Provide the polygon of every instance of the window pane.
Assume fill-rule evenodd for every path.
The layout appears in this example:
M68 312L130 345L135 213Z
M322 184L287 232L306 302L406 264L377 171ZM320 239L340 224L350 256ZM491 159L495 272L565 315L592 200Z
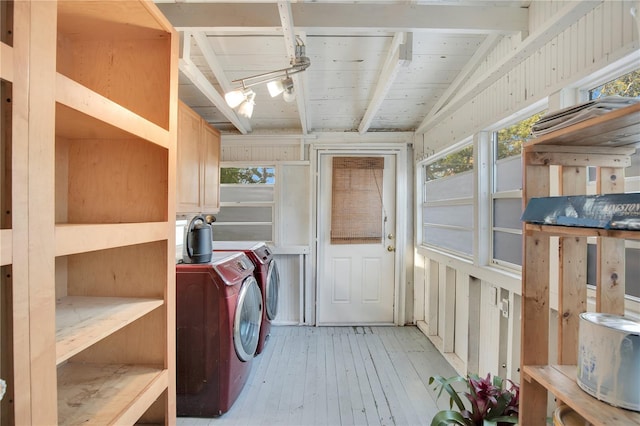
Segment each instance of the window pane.
M431 227L425 227L423 231L423 242L426 244L444 248L462 253L468 255L472 255L473 243L473 232L469 230L448 229Z
M495 169L495 180L494 184L495 192L499 192L513 190L518 190L522 189L522 166L521 162L522 158L521 155L516 155L496 162Z
M331 244L373 244L381 242L383 229L382 219L383 215L382 195L384 157L333 157L332 184L331 233Z
M464 227L466 228L473 229L473 205L457 205L424 207L423 212L423 222L426 223Z
M521 154L523 143L532 138L531 131L532 126L541 118L545 111L543 111L517 123L509 127L499 130L495 135L495 158L498 160Z
M457 175L429 181L425 183L425 201L438 201L465 198L473 198L474 179L473 181L474 176L472 172L466 172Z
M221 208L219 213L215 215L217 222L272 222L273 218L272 211L272 207L239 207L227 206Z
M222 184L256 184L260 183L265 184L275 184L275 168L271 167L251 167L241 168L223 167L221 170L220 180Z
M640 280L636 279L640 276L640 249L630 248L625 248L625 294L635 297L640 298ZM594 286L597 284L597 249L595 244L589 244L587 250L587 284Z
M274 186L260 185L251 186L243 185L221 185L220 190L221 203L232 202L242 202L246 203L257 202L273 202L274 198Z
M522 205L521 207L522 200L518 198L516 199L495 199L493 203L493 221L494 227L514 229L521 229L522 225L520 218L522 214Z
M426 181L437 179L448 176L451 176L468 171L473 170L473 146L470 145L458 151L425 166L425 177Z
M213 241L259 241L272 242L272 229L271 225L224 225L213 223Z
M640 70L636 70L595 88L589 91L589 99L591 100L606 96L617 95L627 97L633 97L640 96Z
M493 238L494 245L493 252L493 257L495 260L508 262L517 265L521 265L522 261L522 239L521 235L502 232L498 231L493 231Z

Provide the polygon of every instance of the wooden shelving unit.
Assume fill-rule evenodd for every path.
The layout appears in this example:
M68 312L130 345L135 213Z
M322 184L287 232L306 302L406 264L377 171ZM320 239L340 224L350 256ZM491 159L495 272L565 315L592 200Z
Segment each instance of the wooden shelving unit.
M14 44L0 44L0 76L11 79L12 105L10 129L9 137L3 129L3 152L10 152L12 168L1 169L12 182L1 181L3 208L10 206L12 221L1 230L1 263L11 271L11 283L4 282L2 309L9 308L12 317L8 329L3 325L2 347L12 347L9 384L13 405L0 418L1 424L175 424L175 172L177 128L178 38L174 29L151 1L11 1Z
M640 413L617 408L599 401L580 389L576 382L579 314L587 310L587 238L594 237L597 251L596 311L620 314L624 313L625 278L624 273L625 239L640 240L640 232L527 224L523 224L524 244L522 303L522 372L519 424L524 426L545 424L548 411L548 392L552 393L558 401L568 405L593 425L640 424ZM524 175L523 202L527 203L532 197L549 197L552 178L551 166L559 166L560 195L586 195L587 167L596 167L597 193L624 193L624 168L630 164L630 157L635 151L635 145L640 139L640 103L553 132L528 142L523 149ZM550 342L549 323L550 314L549 285L551 278L551 237L558 239L559 249L558 277L558 342ZM551 344L557 344L557 362L549 362L549 349Z

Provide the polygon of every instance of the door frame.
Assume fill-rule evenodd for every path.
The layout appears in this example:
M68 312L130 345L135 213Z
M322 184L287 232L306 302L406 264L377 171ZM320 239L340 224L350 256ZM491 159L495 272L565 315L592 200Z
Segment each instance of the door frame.
M322 263L320 245L320 229L318 208L320 204L320 181L319 177L321 157L327 155L351 156L380 155L390 155L395 157L396 165L396 201L395 210L396 222L395 233L396 237L394 263L395 274L394 279L394 292L393 325L404 325L406 321L406 296L407 286L406 281L407 273L405 260L407 251L408 213L408 197L413 194L408 191L407 172L407 148L406 143L376 143L365 148L360 144L320 144L312 146L311 153L311 161L313 181L312 205L313 219L313 240L311 257L313 261L312 269L313 289L308 289L313 295L313 313L309 312L307 318L314 318L314 324L318 326L318 311L315 307L319 301L319 291L318 282Z

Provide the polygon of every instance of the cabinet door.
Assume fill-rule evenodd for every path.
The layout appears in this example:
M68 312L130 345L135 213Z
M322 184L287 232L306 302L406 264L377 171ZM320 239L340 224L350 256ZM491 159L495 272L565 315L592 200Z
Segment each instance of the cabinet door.
M201 117L196 113L185 105L180 102L178 114L177 149L177 165L176 174L177 186L176 190L177 208L177 213L192 213L199 212L201 204L200 191L200 179L201 173L200 150Z
M202 208L204 213L217 213L220 206L219 197L220 161L220 135L218 131L210 126L203 120L202 130L203 168L203 204Z

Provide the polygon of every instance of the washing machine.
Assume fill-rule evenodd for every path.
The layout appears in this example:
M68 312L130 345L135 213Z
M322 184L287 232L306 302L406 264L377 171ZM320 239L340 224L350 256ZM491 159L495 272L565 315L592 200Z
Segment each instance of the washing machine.
M255 275L262 292L264 306L262 324L260 330L260 335L256 354L260 354L263 350L270 333L271 323L276 317L278 308L279 282L279 276L276 261L270 248L263 242L218 242L214 241L213 246L214 252L235 251L242 251L250 258L256 268Z
M257 348L263 312L262 295L254 275L253 263L244 252L213 253L211 262L206 264L176 264L176 369L177 415L193 417L216 417L228 411L241 392L250 374L252 362Z

